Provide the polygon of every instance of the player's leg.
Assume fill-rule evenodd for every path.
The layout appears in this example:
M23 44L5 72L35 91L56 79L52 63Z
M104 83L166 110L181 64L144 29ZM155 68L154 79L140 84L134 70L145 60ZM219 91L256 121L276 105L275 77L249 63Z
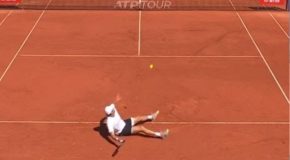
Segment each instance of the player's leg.
M157 111L156 112L146 116L140 116L132 117L132 126L135 126L136 124L148 121L151 121L156 119L159 113L159 110Z
M155 132L148 129L141 125L137 125L139 126L133 126L132 129L132 134L140 134L153 137L162 138L166 138L168 136L169 132L169 130L168 129L162 132Z

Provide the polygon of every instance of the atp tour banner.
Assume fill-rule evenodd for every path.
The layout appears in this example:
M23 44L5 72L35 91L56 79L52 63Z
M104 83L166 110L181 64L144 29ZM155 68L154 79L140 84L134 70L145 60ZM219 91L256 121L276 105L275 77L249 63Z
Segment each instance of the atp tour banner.
M284 5L286 0L260 0L260 2L262 5L266 5L268 6L271 5L269 6L274 5Z
M138 0L133 1L131 0L118 0L114 6L115 9L161 9L168 9L170 8L172 4L171 0Z
M21 2L21 0L0 0L0 5L3 4L16 4Z

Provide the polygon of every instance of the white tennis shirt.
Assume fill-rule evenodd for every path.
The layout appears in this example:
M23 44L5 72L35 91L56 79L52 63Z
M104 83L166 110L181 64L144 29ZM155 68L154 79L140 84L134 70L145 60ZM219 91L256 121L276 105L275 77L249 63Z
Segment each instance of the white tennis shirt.
M114 104L110 104L113 105L115 112L115 113L114 117L110 116L107 117L107 126L109 133L112 133L113 132L117 134L120 134L122 130L123 130L125 126L125 122L124 121L120 116Z

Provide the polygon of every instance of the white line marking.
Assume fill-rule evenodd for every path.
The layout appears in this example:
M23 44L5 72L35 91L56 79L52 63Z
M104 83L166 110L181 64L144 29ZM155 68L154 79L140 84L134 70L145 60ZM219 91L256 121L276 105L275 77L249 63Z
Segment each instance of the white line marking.
M231 4L235 11L235 12L243 26L247 32L252 42L256 48L263 60L265 64L273 78L283 95L289 105L290 105L290 102L286 94L280 84L278 80L272 70L270 66L266 60L259 47L249 31L246 25L238 12L235 7L232 1L233 0L229 0Z
M280 23L278 21L273 15L271 12L268 12L268 13L279 27L289 40L289 38L290 38L288 34L284 29Z
M214 121L196 122L185 122L187 121L182 122L164 121L162 122L148 122L152 124L163 125L289 125L289 122L248 122L223 122L219 121L213 122ZM100 122L96 121L0 121L0 124L100 124Z
M4 18L0 23L0 25L1 27L3 23L4 25L4 23L8 17L12 14L13 11L9 11Z
M139 13L138 28L138 56L142 55L141 54L141 26L142 22L141 24L142 20L142 12L140 9ZM141 0L138 1L141 2Z
M279 27L287 38L289 39L290 38L288 34L284 29L280 23L278 21L273 15L271 12L268 12L268 13ZM288 107L288 111L289 123L290 121L290 107ZM288 141L289 145L289 154L290 152L290 133L289 136L289 143ZM289 75L288 80L290 80L290 74L289 73L288 77ZM290 84L289 86L289 92L290 90ZM290 95L290 91L288 94ZM290 158L288 159L290 160ZM289 97L288 98L289 100ZM290 128L289 129L290 131Z
M26 55L21 55L19 56L26 57L84 57L101 58L262 58L259 56L156 56L144 55L140 56L132 55L42 55L24 54Z
M33 26L29 33L26 37L17 51L7 67L6 68L4 72L3 73L0 78L0 82L2 81L7 72L10 68L13 63L20 52L26 43L32 33L36 27L43 15L44 15L45 11L44 9ZM50 0L46 6L45 10L46 8L47 10L48 5L50 4L51 0Z

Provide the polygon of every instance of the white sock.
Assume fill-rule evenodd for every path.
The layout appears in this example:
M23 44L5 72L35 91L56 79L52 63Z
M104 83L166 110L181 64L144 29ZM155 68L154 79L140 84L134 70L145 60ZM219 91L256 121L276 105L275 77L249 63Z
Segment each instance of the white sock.
M153 118L153 116L152 115L148 115L147 118L148 120L152 120Z
M157 137L161 137L161 133L159 132L155 132L155 134Z

